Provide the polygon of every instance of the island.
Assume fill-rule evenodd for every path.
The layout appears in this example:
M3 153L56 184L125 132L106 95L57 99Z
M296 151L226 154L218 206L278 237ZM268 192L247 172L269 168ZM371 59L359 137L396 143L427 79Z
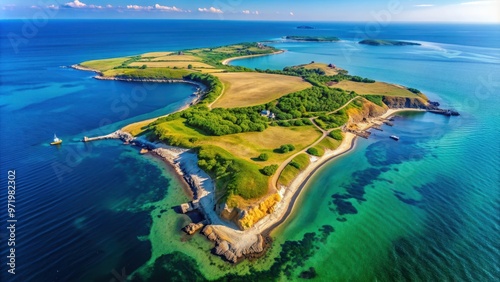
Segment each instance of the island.
M366 39L361 41L360 40L359 44L362 44L374 46L419 46L421 45L420 43L401 41L390 40L370 39Z
M337 37L329 36L301 36L293 35L291 36L285 36L285 39L290 40L296 41L315 42L336 42L341 40Z
M314 27L305 25L300 25L302 26L298 26L295 28L300 29L314 29Z
M314 63L287 67L282 70L260 70L228 65L229 60L253 56L272 55L283 51L258 43L244 43L235 45L170 52L154 52L133 56L84 62L72 67L97 72L97 79L114 80L194 83L200 88L190 105L169 115L135 123L104 136L84 137L85 142L103 139L122 139L125 143L140 146L142 154L152 154L170 163L191 188L192 201L179 204L178 213L189 213L197 209L205 218L184 227L185 233L194 234L199 231L215 243L214 253L233 263L242 259L262 255L269 245L268 234L288 217L307 181L323 164L353 148L357 136L368 138L370 127L391 122L386 119L398 111L415 111L440 110L425 95L416 89L349 75L347 71L330 64Z

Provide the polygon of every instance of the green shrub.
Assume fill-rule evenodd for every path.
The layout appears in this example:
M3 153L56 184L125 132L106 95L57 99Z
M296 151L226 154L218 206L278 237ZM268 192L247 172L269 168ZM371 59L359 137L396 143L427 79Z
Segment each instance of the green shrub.
M262 174L267 175L265 176L270 176L274 174L278 168L278 165L268 165L270 166L265 166L264 168L260 170Z
M415 88L408 88L406 89L415 94L417 94L421 93L421 91Z
M365 95L364 98L365 98L371 102L379 106L383 106L384 105L383 101L382 96L376 95Z
M329 136L334 139L340 141L343 139L343 135L341 130L333 130L333 131L329 133Z
M281 146L280 147L278 150L280 153L287 153L292 151L296 149L295 148L292 144L286 144Z
M259 155L258 160L263 161L267 161L269 159L269 155L267 153L263 153Z
M308 153L311 155L319 157L322 156L322 155L318 149L314 147L312 147L308 149L307 152Z

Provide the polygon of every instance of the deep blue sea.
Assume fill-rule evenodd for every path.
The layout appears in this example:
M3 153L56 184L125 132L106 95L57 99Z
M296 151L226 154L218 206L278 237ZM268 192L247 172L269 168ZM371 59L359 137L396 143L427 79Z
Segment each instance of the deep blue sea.
M500 25L390 24L369 35L375 38L418 41L423 46L377 47L356 44L367 36L365 23L323 23L142 20L51 20L26 37L25 22L0 20L0 208L0 281L124 281L119 278L137 271L156 273L165 280L200 273L211 280L232 273L245 274L252 270L267 271L282 249L294 242L303 243L325 225L332 225L335 231L312 245L318 248L300 264L295 264L291 276L282 276L281 280L297 280L300 273L314 266L318 281L496 281L500 278L500 149L498 125L500 121ZM335 64L353 74L417 88L446 107L458 110L462 116L453 118L429 114L400 114L395 120L395 126L374 133L370 139L357 141L355 150L324 167L309 183L299 200L300 208L273 234L274 246L264 259L233 266L208 253L212 245L201 237L187 238L178 230L187 219L170 209L187 198L182 184L161 161L139 155L137 149L112 140L85 144L79 141L82 137L109 133L129 123L167 114L189 103L195 87L185 84L153 84L95 80L92 73L73 70L67 66L87 60L133 55L154 51L167 51L269 40L271 45L288 51L279 55L234 61L234 65L275 69L317 61ZM15 275L8 273L8 237L7 185L9 170L15 170ZM343 40L337 43L304 43L279 41L285 35L313 35L336 36ZM48 146L55 132L64 142L61 147ZM297 30L296 25L314 25L314 30ZM396 144L387 137L394 133L402 140ZM344 203L334 202L334 195L343 195ZM354 208L344 213L345 200ZM164 271L147 268L164 264Z

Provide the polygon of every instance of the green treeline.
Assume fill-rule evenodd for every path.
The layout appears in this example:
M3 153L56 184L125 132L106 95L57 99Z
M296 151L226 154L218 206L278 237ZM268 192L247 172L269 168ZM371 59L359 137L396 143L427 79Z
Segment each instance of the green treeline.
M313 87L284 96L279 99L277 104L269 109L276 114L276 118L279 120L284 120L296 118L300 118L307 115L307 113L314 112L330 112L339 108L357 95L355 94L346 92L340 89L333 89L325 87Z
M141 69L138 67L131 67L127 69L123 69L123 73L116 75L116 77L121 78L141 80L142 79L166 80L173 79L181 79L189 73L189 70L180 69L158 68L151 68Z
M333 114L327 115L319 115L317 119L315 119L315 121L321 128L326 129L336 128L346 124L349 118L345 110L341 110Z
M214 102L218 96L222 94L223 89L223 85L221 81L216 77L212 75L208 74L198 73L191 73L183 77L184 79L193 81L198 82L204 84L207 88L207 92L204 97L204 98L200 103L206 104Z
M181 117L185 118L187 125L197 128L203 131L208 135L217 136L246 132L262 132L267 128L268 124L267 118L263 117L259 114L264 108L264 106L254 106L256 107L236 108L232 109L218 108L209 111L208 108L202 107L198 107L187 110L182 113Z
M324 86L325 83L333 81L338 82L345 80L348 80L356 82L370 83L374 83L375 80L358 76L353 76L348 74L347 70L338 70L338 74L334 75L326 75L325 71L321 68L307 69L303 67L298 67L294 66L292 67L286 67L281 70L272 70L268 69L264 70L260 69L255 69L255 71L263 73L276 74L286 75L293 76L298 76L303 78L315 86Z
M282 70L274 70L268 69L264 70L256 68L255 71L263 73L276 74L305 77L309 77L313 75L324 75L325 71L319 68L313 69L307 69L303 67L286 67Z

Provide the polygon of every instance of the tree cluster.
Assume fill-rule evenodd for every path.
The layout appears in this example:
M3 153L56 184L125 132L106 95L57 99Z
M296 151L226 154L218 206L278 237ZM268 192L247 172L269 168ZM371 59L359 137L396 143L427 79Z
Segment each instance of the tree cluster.
M197 73L191 73L185 76L184 75L184 79L193 81L201 83L207 86L207 92L203 100L204 103L210 103L216 100L219 95L221 95L223 89L223 85L221 81L219 79L214 76L209 74Z
M365 78L363 78L359 76L352 76L350 79L350 80L355 82L370 83L374 83L375 81L376 80Z
M410 87L406 89L410 90L409 91L415 94L417 94L421 93L421 91L415 88L412 88Z
M343 138L342 131L340 130L334 130L329 133L329 135L330 137L336 140L341 141Z
M265 166L264 168L260 170L262 174L267 175L265 176L270 176L274 174L278 168L278 165L274 164L274 165Z
M217 136L246 132L262 132L268 127L267 120L258 113L264 108L262 107L252 107L229 109L219 108L209 111L208 109L201 107L196 107L182 112L182 117L186 119L186 123L190 126L197 128L203 131L208 135Z
M341 110L333 114L327 115L320 115L315 121L321 128L325 129L329 129L339 127L343 125L348 121L348 117L347 113L343 110Z
M284 144L286 145L281 145L278 149L277 148L278 152L283 153L287 153L295 150L295 147L291 144Z
M284 96L279 99L277 105L271 107L270 110L276 114L276 119L281 120L300 118L310 112L328 112L333 111L344 105L346 103L351 99L355 97L354 93L348 93L339 89L333 89L325 87L313 87Z

